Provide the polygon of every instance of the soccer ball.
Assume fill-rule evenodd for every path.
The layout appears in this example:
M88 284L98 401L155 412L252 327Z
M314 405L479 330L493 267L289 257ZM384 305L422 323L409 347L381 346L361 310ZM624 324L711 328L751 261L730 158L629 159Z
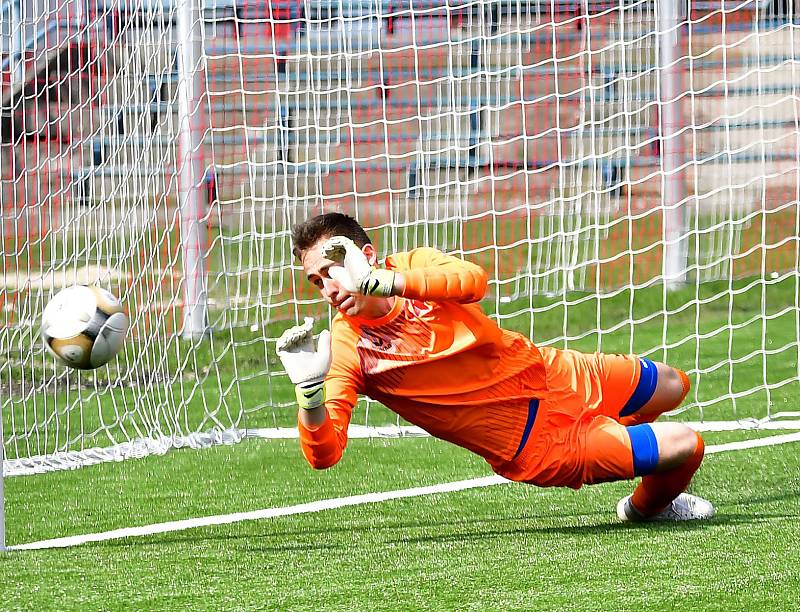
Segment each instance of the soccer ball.
M113 294L102 288L91 286L75 285L64 289L55 294L45 308L42 318L41 334L47 351L62 363L70 367L80 369L92 369L102 366L112 359L121 347L128 329L129 323L127 315L123 311L122 304Z

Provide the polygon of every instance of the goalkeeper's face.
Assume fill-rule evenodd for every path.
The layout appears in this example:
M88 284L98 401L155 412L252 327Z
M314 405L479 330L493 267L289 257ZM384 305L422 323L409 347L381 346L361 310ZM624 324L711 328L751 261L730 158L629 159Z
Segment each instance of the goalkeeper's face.
M349 291L336 280L331 277L329 273L330 268L339 264L321 255L321 247L327 238L323 238L303 253L301 259L304 271L309 281L318 288L326 302L343 314L353 317L358 316L368 318L377 318L389 311L385 305L387 298L376 298ZM370 265L374 265L377 259L377 254L373 245L367 244L362 249Z

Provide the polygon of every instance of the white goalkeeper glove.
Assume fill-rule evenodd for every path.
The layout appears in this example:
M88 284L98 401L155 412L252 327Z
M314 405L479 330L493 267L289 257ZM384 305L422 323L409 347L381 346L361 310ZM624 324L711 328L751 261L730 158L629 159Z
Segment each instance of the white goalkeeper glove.
M297 401L301 409L310 410L323 405L325 400L324 380L331 364L331 338L329 330L323 330L319 336L317 348L315 350L312 330L314 319L306 317L303 325L299 325L286 330L277 341L276 346L277 353L290 379L295 385Z
M328 274L348 291L374 297L388 297L392 295L395 279L395 272L390 270L372 268L362 250L349 238L342 236L333 236L322 245L321 252L322 256L341 265L331 266L328 270Z

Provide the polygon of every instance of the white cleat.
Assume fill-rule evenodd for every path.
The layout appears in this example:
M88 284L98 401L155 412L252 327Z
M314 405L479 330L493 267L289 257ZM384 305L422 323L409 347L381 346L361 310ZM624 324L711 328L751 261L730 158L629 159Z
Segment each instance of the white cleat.
M686 493L682 493L663 510L652 517L643 517L630 503L631 496L624 497L617 503L617 515L623 522L646 522L703 520L712 518L715 514L715 508L710 502L700 497Z

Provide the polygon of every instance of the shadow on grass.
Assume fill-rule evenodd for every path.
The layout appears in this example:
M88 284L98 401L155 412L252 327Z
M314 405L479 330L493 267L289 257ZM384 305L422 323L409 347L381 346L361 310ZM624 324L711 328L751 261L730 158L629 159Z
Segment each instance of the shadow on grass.
M482 530L477 532L456 533L427 536L399 538L392 543L407 543L446 542L485 539L499 537L544 534L553 534L577 537L589 537L594 538L599 535L609 535L615 533L648 531L661 533L670 532L696 532L731 525L754 524L785 520L795 522L800 518L800 514L788 514L784 513L764 514L724 513L709 520L698 521L625 523L617 522L615 518L606 523L583 525L553 525L531 526L513 529ZM564 515L576 517L598 515L607 515L606 511L580 514ZM517 518L505 520L528 520Z
M781 513L767 514L723 513L708 521L696 521L660 523L619 523L606 511L564 514L562 518L608 517L608 522L583 525L530 525L522 527L500 529L482 528L478 530L413 537L387 538L382 541L387 544L407 544L468 541L541 534L556 534L579 538L628 532L693 532L733 525L756 524L779 520L796 522L800 515ZM136 538L97 543L102 546L121 547L146 546L224 541L233 542L244 540L255 541L273 538L306 538L321 535L404 531L436 528L455 529L471 526L526 521L549 520L553 515L528 515L508 517L488 517L442 521L421 521L358 525L352 523L315 529L303 529L296 531L273 531L261 533L205 535L186 533L169 537L147 536L147 541ZM285 544L284 545L247 547L252 550L282 552L291 551L339 549L347 546L328 543Z
M514 516L486 516L475 518L456 518L451 520L405 521L383 522L379 524L368 522L361 524L354 522L336 525L328 525L312 529L304 528L294 531L273 531L261 533L207 535L199 536L192 533L195 528L175 533L171 536L161 537L157 534L95 543L99 545L124 547L135 545L146 545L178 543L185 543L191 541L211 541L292 537L302 537L340 533L366 533L403 531L438 528L454 528L472 525L487 525L520 521L545 520L552 518L552 514L533 514ZM562 517L598 517L610 514L606 511L595 511L565 514ZM251 521L243 521L253 524L260 522L264 524L275 519L258 519ZM483 529L482 533L491 533ZM148 541L141 540L148 537ZM288 550L295 548L290 546ZM277 517L281 519L288 517Z
M800 490L792 491L788 490L783 493L760 496L749 497L743 496L737 498L733 498L726 501L726 506L744 506L760 504L774 504L780 502L785 502L791 500L800 500ZM782 483L778 486L798 487L797 481Z

